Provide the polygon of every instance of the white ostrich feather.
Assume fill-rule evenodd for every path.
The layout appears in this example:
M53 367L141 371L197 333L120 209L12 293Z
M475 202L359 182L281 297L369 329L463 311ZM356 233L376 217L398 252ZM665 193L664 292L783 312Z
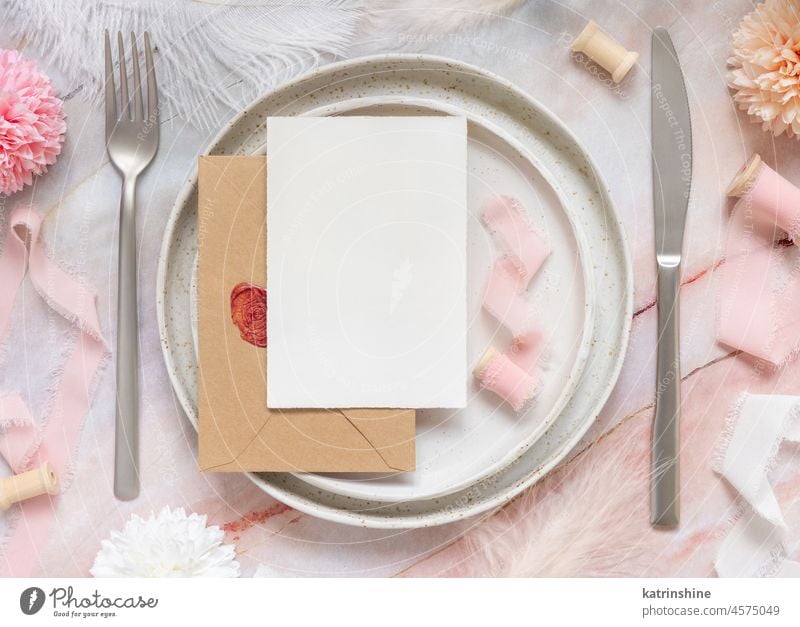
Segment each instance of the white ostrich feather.
M158 77L162 120L178 115L204 128L213 128L270 87L318 64L322 58L344 54L351 42L362 4L359 0L105 0L89 2L76 0L0 0L0 11L12 23L17 36L32 43L46 60L58 67L89 101L99 101L103 94L104 74L103 31L141 34L147 30L155 47L156 71ZM130 40L126 39L126 53L130 64Z
M365 4L368 9L364 17L364 23L371 32L376 35L391 33L402 35L407 42L413 42L415 38L435 33L453 32L463 29L476 27L486 20L508 13L523 4L525 0L440 0L434 3L417 0L406 0L402 2L395 0L366 0Z
M172 510L165 506L158 515L151 514L147 520L133 514L122 531L112 531L110 539L103 541L90 572L95 577L238 577L240 570L233 545L222 544L224 532L217 526L206 526L206 516L193 513L187 516L182 508Z
M356 36L381 37L390 34L445 32L474 26L485 20L516 8L523 0L443 0L433 4L415 0L209 0L0 0L0 12L12 24L14 36L31 44L72 83L75 94L95 103L103 99L104 63L102 44L104 32L149 33L153 43L159 87L162 122L177 115L204 129L212 129L267 90L327 60L346 55ZM130 42L126 40L126 54L130 55ZM144 52L139 40L140 56Z
M466 545L472 555L467 565L472 575L491 577L554 577L641 576L648 564L645 537L650 531L647 515L647 458L629 445L614 447L594 445L571 462L553 473L506 508L488 519L465 537Z

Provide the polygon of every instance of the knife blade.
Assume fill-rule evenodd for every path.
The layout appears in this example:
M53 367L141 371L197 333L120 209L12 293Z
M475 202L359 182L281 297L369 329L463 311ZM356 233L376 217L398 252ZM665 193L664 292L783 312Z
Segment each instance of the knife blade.
M654 29L652 40L651 110L652 132L652 168L655 244L658 284L657 291L658 325L656 396L653 424L651 470L651 524L655 526L676 526L679 522L680 512L679 449L680 398L679 307L680 270L685 220L688 208L692 173L692 136L687 93L679 61L669 34L664 27Z

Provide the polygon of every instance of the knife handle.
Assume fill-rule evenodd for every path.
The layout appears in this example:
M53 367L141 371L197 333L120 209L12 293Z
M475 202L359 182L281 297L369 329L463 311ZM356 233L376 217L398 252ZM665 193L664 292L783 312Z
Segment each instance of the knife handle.
M658 319L657 370L655 408L653 424L651 470L651 525L668 527L678 525L680 488L679 481L679 451L680 387L681 383L679 341L679 308L680 262L670 259L658 260L658 297L657 301Z

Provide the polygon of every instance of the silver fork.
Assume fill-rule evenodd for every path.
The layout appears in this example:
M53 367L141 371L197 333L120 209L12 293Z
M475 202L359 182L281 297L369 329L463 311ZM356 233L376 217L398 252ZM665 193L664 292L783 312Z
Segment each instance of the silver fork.
M147 113L145 114L135 34L131 33L132 81L130 98L122 33L118 33L119 78L120 82L119 108L114 80L110 36L105 31L105 122L107 150L110 160L123 178L120 206L116 378L117 392L114 489L116 497L122 500L132 500L139 495L138 440L138 342L137 277L135 209L135 193L137 178L151 163L157 151L159 141L158 108L158 96L151 47L148 33L144 34L147 92Z

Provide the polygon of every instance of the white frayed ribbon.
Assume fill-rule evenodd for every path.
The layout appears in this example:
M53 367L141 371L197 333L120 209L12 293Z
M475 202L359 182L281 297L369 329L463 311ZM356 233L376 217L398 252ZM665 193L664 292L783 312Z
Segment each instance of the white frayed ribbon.
M740 510L717 555L715 567L719 577L800 577L800 562L788 559L785 544L786 523L768 476L781 444L785 441L800 442L800 396L758 395L745 393L731 410L725 441L715 464L715 470L736 489L740 497Z

